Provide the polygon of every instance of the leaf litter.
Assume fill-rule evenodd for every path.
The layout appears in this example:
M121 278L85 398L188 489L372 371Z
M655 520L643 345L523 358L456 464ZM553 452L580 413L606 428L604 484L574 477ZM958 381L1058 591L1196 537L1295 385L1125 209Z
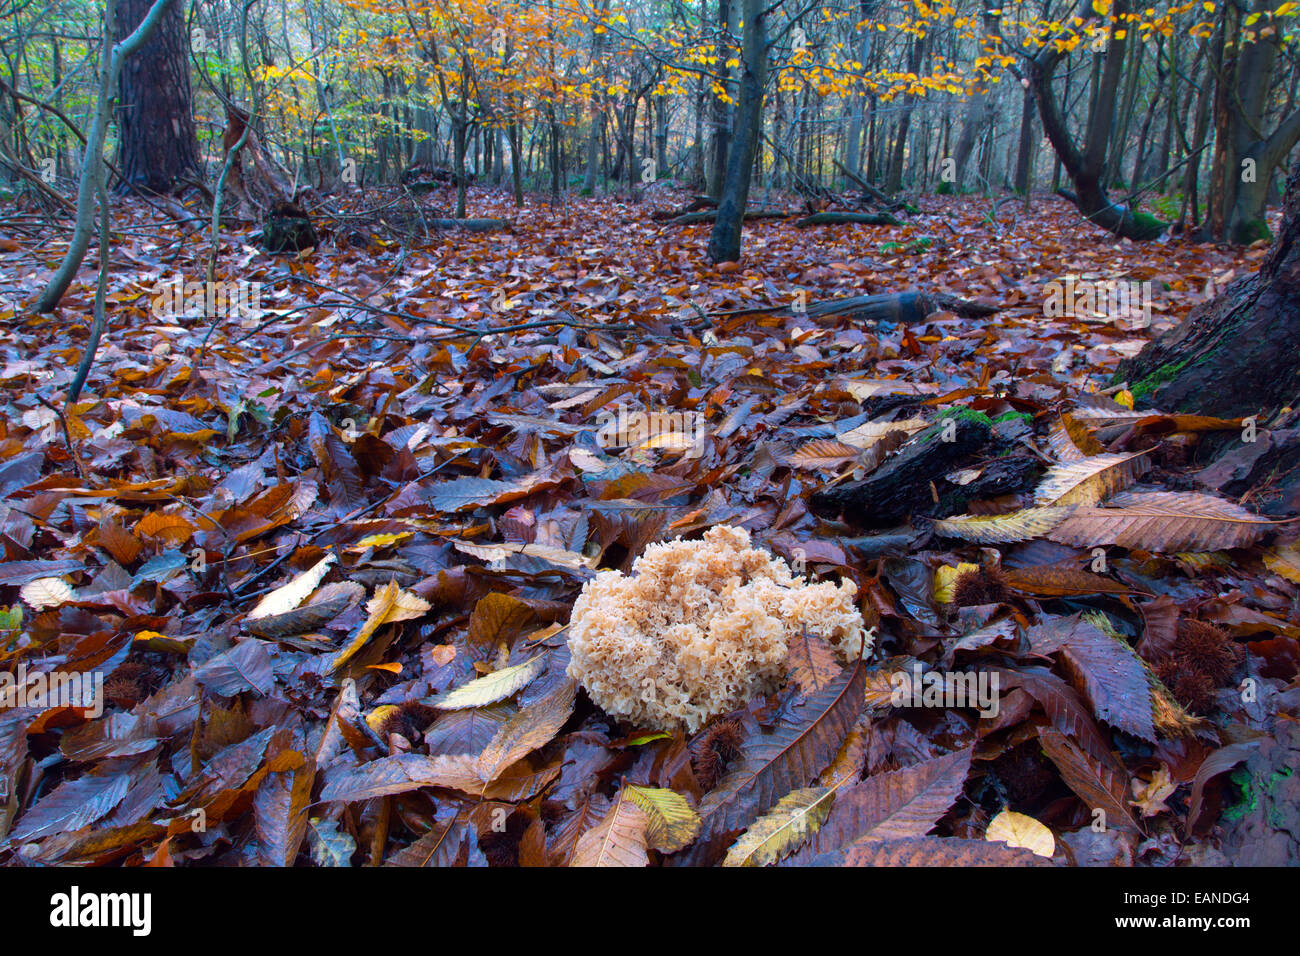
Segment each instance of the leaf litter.
M704 229L655 223L644 206L604 199L519 210L512 233L450 235L409 247L374 234L364 249L328 239L304 257L268 257L239 234L224 240L218 279L261 283L262 313L256 319L154 312L155 287L177 275L199 275L204 254L141 206L110 277L110 330L80 400L59 415L47 404L70 379L94 286L82 276L53 317L3 316L3 559L0 862L91 864L434 865L989 865L1091 862L1081 837L1103 818L1108 857L1143 866L1232 860L1230 773L1299 710L1296 527L1284 509L1196 483L1188 453L1243 423L1139 409L1108 381L1116 364L1197 304L1207 283L1263 253L1172 242L1138 247L1080 228L1063 209L1040 204L989 242L975 201L932 199L901 228L858 226L812 234L780 221L754 224L742 266L707 266ZM602 713L567 675L566 621L578 590L601 569L629 569L646 544L736 524L810 578L851 580L876 645L868 660L844 666L812 638L794 645L786 685L690 735L628 726ZM868 479L955 414L985 422L993 442L907 503L905 519L874 528L813 509L811 495ZM1151 329L1042 315L1042 284L1065 272L1151 280L1157 292ZM996 305L983 320L938 311L909 326L787 311L791 303L918 289ZM926 691L957 673L997 686L994 710L926 703ZM30 297L23 258L59 256L57 242L5 250L5 299ZM52 672L103 680L96 707L36 692ZM1026 481L985 484L1005 455L1033 458ZM483 214L506 213L505 196L481 193Z

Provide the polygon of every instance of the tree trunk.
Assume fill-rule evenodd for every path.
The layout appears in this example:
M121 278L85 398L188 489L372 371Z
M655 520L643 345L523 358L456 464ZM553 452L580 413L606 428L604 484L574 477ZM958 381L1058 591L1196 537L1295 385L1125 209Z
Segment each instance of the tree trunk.
M847 138L845 166L855 174L861 174L861 144L866 115L865 99L856 83L849 100L850 117ZM874 24L869 24L859 32L858 60L865 66L871 59L871 48L875 33ZM863 22L870 21L874 15L877 0L859 0L859 20Z
M762 127L762 112L767 71L768 42L766 32L766 19L762 0L743 0L744 27L739 98L735 113L735 123L728 152L727 168L716 219L708 245L708 256L713 263L738 261L741 250L741 235L755 158Z
M711 122L713 127L712 150L712 166L707 193L714 198L720 198L727 177L728 155L730 144L729 103L721 96L715 95L712 100ZM724 36L732 30L732 0L718 0L718 30ZM730 71L726 65L726 56L720 58L715 79L725 93L730 85Z
M1276 28L1266 32L1260 28L1269 18L1270 0L1253 0L1243 21L1244 10L1228 4L1222 9L1221 46L1214 110L1216 132L1209 225L1214 238L1244 245L1270 235L1265 216L1268 187L1274 167L1281 163L1300 138L1300 110L1292 110L1269 134L1265 120L1282 41ZM1247 27L1249 17L1264 18Z
M514 203L517 208L522 208L524 204L524 197L522 179L521 129L517 120L510 124L509 131L509 136L511 152L511 165L512 187Z
M885 187L885 191L891 195L900 191L903 177L903 167L906 154L906 145L915 104L915 96L908 95L903 106L892 151ZM924 37L913 39L908 65L909 72L913 74L919 73L927 51L931 34L927 33Z
M1291 170L1285 204L1285 217L1281 233L1257 274L1235 280L1215 299L1196 308L1183 323L1147 345L1136 357L1122 364L1116 377L1128 380L1135 399L1167 411L1194 411L1201 414L1229 417L1250 416L1300 405L1300 352L1294 345L1300 338L1300 161Z
M1029 195L1030 183L1034 144L1034 122L1036 111L1032 88L1026 87L1023 95L1015 177L1015 191L1022 195Z
M162 194L172 191L181 179L200 175L188 63L189 37L186 30L183 0L173 0L164 11L158 26L134 56L124 62L119 77L117 110L120 133L117 164L126 182L117 184L118 192L128 191L127 183ZM152 5L151 0L121 0L116 36L120 43L144 20Z
M1075 144L1053 86L1053 75L1064 54L1049 41L1031 62L1031 80L1044 129L1060 163L1074 184L1077 197L1073 197L1081 213L1092 222L1117 235L1134 240L1156 239L1165 229L1165 224L1145 213L1136 213L1124 205L1111 202L1107 196L1104 179L1127 42L1127 31L1111 28L1105 53L1100 55L1105 64L1095 74L1095 87L1082 146ZM1123 0L1114 0L1114 15L1121 19L1128 14L1129 4ZM1086 18L1092 9L1092 0L1082 0L1078 16Z
M991 79L987 73L981 70L980 85L970 96L967 102L960 131L953 156L955 168L955 180L949 185L954 193L960 193L966 182L966 171L969 159L976 142L982 134L995 120L997 108L991 94ZM985 34L992 34L996 32L998 17L987 8L983 15Z

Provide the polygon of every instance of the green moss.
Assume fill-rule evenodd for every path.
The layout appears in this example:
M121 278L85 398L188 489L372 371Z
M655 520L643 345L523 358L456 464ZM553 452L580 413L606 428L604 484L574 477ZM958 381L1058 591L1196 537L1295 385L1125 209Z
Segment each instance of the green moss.
M981 423L988 427L992 427L993 421L986 414L963 406L957 406L943 411L935 421L940 421L952 417Z
M1272 240L1272 234L1266 222L1262 218L1237 224L1232 231L1231 242L1240 245L1248 245L1261 239Z
M991 429L993 423L987 415L981 412L962 406L947 409L942 412L928 430L919 437L922 442L928 441L942 432L940 426L943 421L949 418L977 422Z
M1031 414L1014 411L1008 411L991 420L992 424L997 424L1018 418L1028 423L1032 423L1033 418Z
M1245 766L1239 767L1230 774L1229 779L1237 791L1235 798L1225 809L1222 815L1225 820L1235 823L1258 808L1261 794L1272 796L1280 782L1290 777L1293 771L1288 767L1284 767L1274 772L1266 779L1256 779ZM1283 823L1275 808L1270 825L1281 828Z
M1136 402L1147 400L1161 387L1169 382L1184 368L1189 364L1189 360L1184 360L1179 362L1162 365L1150 375L1132 386L1130 390Z
M933 237L923 236L904 242L892 241L881 244L879 248L882 255L905 254L915 254L929 249L933 244Z
M1229 775L1230 783L1237 788L1237 794L1231 805L1226 808L1223 813L1223 818L1232 822L1238 821L1247 814L1254 811L1258 804L1258 793L1253 785L1252 777L1247 769L1240 766Z
M1181 207L1182 199L1182 194L1156 197L1151 203L1158 214L1168 220L1174 220L1178 215Z
M1136 228L1136 239L1147 240L1158 238L1164 231L1167 224L1146 212L1134 211L1133 218Z

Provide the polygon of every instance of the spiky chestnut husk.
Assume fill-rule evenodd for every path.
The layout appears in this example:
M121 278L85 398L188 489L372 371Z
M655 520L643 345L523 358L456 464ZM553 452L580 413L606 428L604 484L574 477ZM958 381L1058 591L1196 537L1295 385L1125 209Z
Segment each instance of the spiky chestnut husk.
M953 590L953 605L963 607L1000 603L1010 599L1011 593L1005 573L997 565L987 565L972 571L966 571L957 577Z
M690 744L691 762L696 779L704 791L712 790L725 773L729 764L738 756L745 735L739 716L729 715L717 720L700 733Z

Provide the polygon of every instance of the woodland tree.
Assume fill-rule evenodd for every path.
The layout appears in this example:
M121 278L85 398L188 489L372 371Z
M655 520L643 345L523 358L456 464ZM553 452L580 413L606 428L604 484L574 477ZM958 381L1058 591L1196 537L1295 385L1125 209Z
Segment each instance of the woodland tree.
M118 187L125 190L127 183L159 193L167 193L184 180L200 175L191 92L189 55L190 35L185 25L184 0L172 0L166 6L156 28L136 53L123 63L119 78L117 114L119 137L117 165L125 182ZM145 19L151 8L150 0L119 0L118 39L123 41Z

